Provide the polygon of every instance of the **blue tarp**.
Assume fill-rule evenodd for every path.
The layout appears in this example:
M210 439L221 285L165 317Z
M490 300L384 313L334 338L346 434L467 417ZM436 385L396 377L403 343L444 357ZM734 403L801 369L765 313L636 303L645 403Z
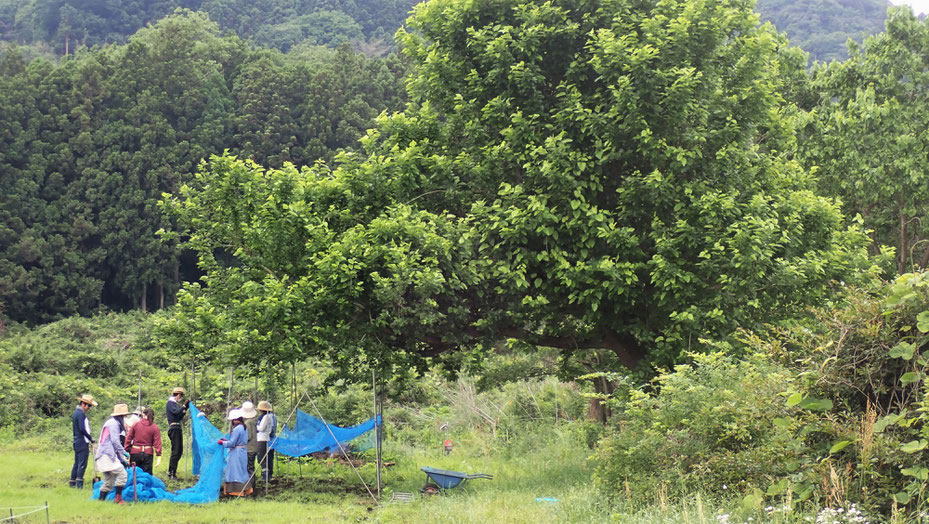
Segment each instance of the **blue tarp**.
M361 442L360 437L375 428L375 421L380 422L380 417L370 419L355 426L349 427L341 427L329 424L298 409L297 413L296 422L292 428L285 425L276 441L272 442L271 448L285 455L296 457L322 451L338 453L340 442L345 448L350 444L352 449L359 450L371 447L371 442Z

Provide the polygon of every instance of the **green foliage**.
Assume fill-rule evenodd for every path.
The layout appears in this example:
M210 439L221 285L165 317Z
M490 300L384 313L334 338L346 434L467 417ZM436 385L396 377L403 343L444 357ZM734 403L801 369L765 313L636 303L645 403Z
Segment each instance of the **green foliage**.
M336 168L265 170L229 156L214 158L169 206L197 251L208 287L190 286L171 331L193 340L209 340L245 363L288 361L305 357L332 358L347 375L370 366L388 373L438 357L452 368L480 359L481 349L506 338L567 349L607 348L626 365L676 362L685 349L702 349L705 339L724 338L736 329L787 316L828 296L832 282L854 278L864 260L862 231L846 225L836 203L816 196L806 172L779 152L791 148L791 119L780 111L780 38L758 23L747 4L674 2L657 4L512 2L492 5L437 1L420 5L400 39L415 68L408 84L413 101L403 113L381 116L364 140L364 155L344 155ZM220 250L235 260L218 259Z
M608 490L625 489L633 500L647 500L659 489L678 496L697 490L738 493L751 506L763 504L803 514L804 508L847 507L853 502L868 513L915 519L926 507L925 493L929 472L924 468L929 439L925 415L927 389L924 380L929 370L929 326L919 322L929 316L929 276L922 274L906 274L884 287L851 292L842 305L817 311L815 318L788 328L774 328L762 334L746 334L745 343L755 350L742 361L720 355L694 356L694 366L682 366L657 376L650 391L643 390L614 400L614 412L620 413L615 434L605 436L596 455L596 480Z
M660 490L675 498L699 490L740 493L769 483L771 479L787 473L790 463L797 455L778 420L784 420L793 411L784 403L775 401L780 393L791 388L793 376L786 368L759 354L748 355L743 361L716 353L707 355L694 355L694 365L681 365L656 377L651 385L657 392L634 391L628 399L617 398L615 410L620 412L615 431L602 440L595 455L596 480L606 491L624 491L633 502L651 501Z
M817 102L806 117L802 140L798 142L800 156L809 167L818 166L821 191L842 199L848 212L860 214L866 227L872 230L873 250L876 254L883 245L896 247L898 273L929 265L929 223L925 220L929 187L927 158L925 146L929 124L929 98L922 87L927 80L926 63L929 22L917 19L908 8L892 9L886 23L886 32L867 39L862 46L853 46L851 59L814 68L810 85Z
M182 280L195 280L199 275L189 254L181 254L176 241L163 241L154 232L175 228L156 206L163 193L174 193L206 156L228 149L275 166L333 158L337 149L351 148L378 114L401 103L401 65L395 60L368 59L345 48L317 53L315 62L250 48L241 39L221 36L218 27L201 14L180 12L136 33L127 44L82 53L56 66L40 60L27 64L17 52L2 55L0 66L0 177L5 183L0 199L0 296L4 317L19 321L42 322L73 314L90 314L102 305L115 309L158 308L171 302Z

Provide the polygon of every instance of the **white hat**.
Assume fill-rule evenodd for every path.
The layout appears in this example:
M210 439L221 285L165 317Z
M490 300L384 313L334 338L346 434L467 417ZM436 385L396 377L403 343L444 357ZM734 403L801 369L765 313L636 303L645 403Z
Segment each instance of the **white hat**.
M244 417L241 409L232 409L228 414L226 418L228 420L233 420Z
M258 414L252 402L248 401L244 401L241 407L242 416L245 418L255 418Z

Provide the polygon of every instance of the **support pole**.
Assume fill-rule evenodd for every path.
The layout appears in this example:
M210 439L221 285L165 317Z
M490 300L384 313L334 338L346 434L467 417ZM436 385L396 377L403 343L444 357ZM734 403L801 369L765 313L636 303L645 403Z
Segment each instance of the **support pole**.
M375 441L376 463L376 475L377 497L378 501L380 501L381 495L381 489L382 485L381 474L382 459L381 455L380 436L381 428L378 419L378 396L376 376L376 371L372 369L373 402L375 421Z
M234 369L230 367L230 383L229 390L227 396L227 409L229 406L233 389L234 381ZM230 423L227 419L225 427L225 433L229 434L230 430ZM228 415L228 409L227 412Z
M49 512L48 503L46 500L45 504L46 516L47 524L50 524L50 519Z
M139 371L138 390L138 399L137 406L142 406L142 372L141 367Z

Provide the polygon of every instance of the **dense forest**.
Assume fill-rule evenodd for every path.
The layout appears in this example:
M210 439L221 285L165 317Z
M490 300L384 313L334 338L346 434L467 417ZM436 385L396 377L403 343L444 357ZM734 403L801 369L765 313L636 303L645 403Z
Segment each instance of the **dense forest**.
M157 208L163 192L171 193L190 178L203 158L227 151L269 166L307 165L319 160L332 160L339 149L350 150L381 111L399 108L405 98L402 85L403 67L399 59L370 59L349 49L299 48L288 54L251 47L235 36L222 36L216 24L201 15L185 11L138 32L126 44L83 52L56 65L40 59L27 64L15 50L4 54L0 63L0 175L4 189L0 197L0 290L5 316L18 321L41 321L63 315L86 314L102 306L121 309L159 307L176 292L181 280L195 278L193 261L185 261L175 242L161 240L155 232L172 228Z
M256 44L286 51L297 44L333 46L351 42L372 55L381 55L393 47L392 36L407 16L414 3L410 0L332 0L289 1L285 0L162 0L139 2L102 2L78 0L0 0L0 41L30 47L34 53L48 51L57 55L67 55L81 48L110 43L126 43L132 34L181 8L207 13L221 28Z
M848 57L846 43L849 39L859 43L867 36L879 33L883 30L887 10L892 4L887 0L758 0L757 9L763 20L771 22L780 31L786 33L792 45L800 47L811 54L811 59L820 61L843 60Z

